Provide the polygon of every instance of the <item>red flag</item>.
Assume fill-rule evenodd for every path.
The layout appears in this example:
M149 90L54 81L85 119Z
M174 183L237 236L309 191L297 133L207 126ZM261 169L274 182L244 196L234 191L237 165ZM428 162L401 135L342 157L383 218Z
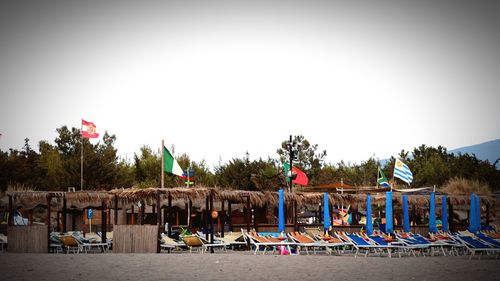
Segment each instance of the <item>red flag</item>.
M82 129L81 133L83 138L98 138L99 136L99 135L96 131L96 127L94 123L86 121L82 119Z
M292 183L300 185L307 186L308 184L308 178L306 174L302 171L296 167L294 165L291 170L297 174L296 178L292 181Z

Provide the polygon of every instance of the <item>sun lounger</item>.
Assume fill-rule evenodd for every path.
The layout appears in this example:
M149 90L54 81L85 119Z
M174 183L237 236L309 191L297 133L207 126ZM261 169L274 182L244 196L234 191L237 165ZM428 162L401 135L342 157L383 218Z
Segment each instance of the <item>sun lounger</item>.
M353 245L356 250L355 255L356 258L360 250L365 250L365 258L372 249L375 252L381 250L380 255L385 249L387 252L389 257L391 257L391 251L394 247L386 245L379 245L375 243L372 240L366 239L362 237L355 234L345 233L341 233L347 238L351 241Z
M254 254L258 254L256 253L262 248L264 249L262 253L264 255L269 247L273 250L273 255L275 251L276 251L277 247L283 246L287 248L289 250L291 245L295 245L296 246L297 244L289 241L283 240L271 241L269 237L265 237L260 235L255 232L248 232L244 234L248 240L255 248Z
M177 241L172 238L168 237L166 234L162 233L161 234L160 248L164 250L167 250L169 254L172 250L180 250L187 249L187 248L186 244L182 241Z
M3 252L4 250L4 244L6 248L8 241L8 240L7 236L3 234L0 234L0 252Z
M489 253L494 253L497 259L500 252L500 248L496 248L488 244L487 244L480 240L473 237L467 236L468 235L457 234L457 236L456 237L464 243L467 249L471 254L470 259L474 256L476 252L484 253L488 254Z
M332 250L338 245L321 240L316 240L305 234L298 232L292 232L288 234L288 236L292 242L296 243L297 247L297 253L300 254L300 249L305 249L307 255L309 254L308 249L308 248L312 248L313 249L313 253L316 254L316 250L317 248L322 249L320 248L326 249L324 250L330 254L331 254Z
M478 233L477 232L476 237L480 239L484 242L495 248L500 248L500 242L488 236L483 233Z

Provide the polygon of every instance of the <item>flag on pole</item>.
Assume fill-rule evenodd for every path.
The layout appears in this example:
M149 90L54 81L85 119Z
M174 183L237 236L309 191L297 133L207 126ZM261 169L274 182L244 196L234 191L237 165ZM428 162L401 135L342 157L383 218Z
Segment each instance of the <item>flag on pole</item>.
M306 174L298 168L294 166L291 168L292 173L290 173L290 166L286 161L284 164L284 169L286 181L289 182L292 175L294 174L296 175L294 179L292 181L293 184L303 185L304 186L308 185L308 178Z
M408 166L398 159L396 159L396 162L394 168L394 177L400 178L400 179L409 184L411 183L413 179L413 175L411 171Z
M378 170L377 183L378 185L384 187L389 187L390 185L382 170L378 166Z
M93 122L89 122L82 119L81 118L82 123L82 127L81 134L83 138L98 138L99 136L99 135L96 131L96 127L94 123Z
M164 152L163 150L164 156L164 171L167 172L171 173L178 176L182 176L183 175L183 171L176 160L175 159L166 147L164 145Z

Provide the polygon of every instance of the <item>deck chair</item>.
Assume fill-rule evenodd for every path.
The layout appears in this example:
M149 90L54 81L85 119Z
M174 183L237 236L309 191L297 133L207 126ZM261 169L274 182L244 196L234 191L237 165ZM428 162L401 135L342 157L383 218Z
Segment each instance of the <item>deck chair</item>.
M107 249L108 245L108 243L104 242L100 242L96 240L92 239L87 239L81 236L76 233L73 233L72 237L76 240L79 245L81 250L86 253L90 251L95 252L93 251L100 250L104 253Z
M247 238L251 245L255 247L254 254L255 255L262 248L264 249L262 253L264 256L268 249L272 249L272 250L273 255L279 246L284 246L288 248L288 250L290 245L296 245L295 243L291 242L276 240L278 241L270 241L274 239L268 237L262 236L253 231L249 232L246 232L245 234Z
M388 252L390 257L390 251L392 250L397 251L399 257L401 257L401 252L408 252L408 255L413 254L414 257L416 257L412 247L409 247L404 245L396 239L393 240L395 241L389 241L386 239L388 238L381 235L375 235L367 235L368 239L369 239L373 242L378 245L387 247Z
M8 239L6 235L2 234L0 234L0 252L3 252L4 250L4 244L6 248L7 247Z
M476 236L478 238L487 244L495 248L500 248L500 242L488 236L483 233L477 233Z
M489 254L487 253L492 253L496 254L497 259L500 252L500 248L495 248L492 246L483 242L482 241L469 236L460 234L456 234L458 235L456 237L464 243L467 249L471 254L470 259L474 256L476 252L484 253Z
M161 232L161 235L160 248L164 250L168 251L168 253L171 253L172 250L182 250L186 248L188 246L182 241L177 241L172 238L168 237L169 236Z
M378 253L382 254L384 250L386 250L388 254L389 257L393 257L391 255L390 247L389 247L385 245L379 245L370 240L366 240L362 237L355 234L347 233L343 233L352 243L354 247L356 250L355 255L355 259L361 250L365 250L365 258L372 249L374 252L381 251Z
M203 244L203 251L208 251L208 250L220 248L221 249L225 251L223 252L227 252L227 251L226 247L230 245L226 243L221 240L219 240L214 234L214 239L213 243L210 243L210 241L206 240L204 236L196 234Z
M73 251L73 253L80 253L81 250L83 250L78 241L71 235L63 235L59 237L60 241L63 243L63 247L66 251L67 255L68 254L71 252L69 251Z
M216 237L216 239L221 241L226 244L234 250L236 246L237 247L246 246L247 244L245 241L243 234L239 232L232 232L224 234L224 237Z
M288 236L291 240L297 244L297 254L300 254L301 249L305 249L306 254L309 255L309 253L308 249L311 248L313 249L313 253L316 254L316 249L318 248L319 249L323 248L327 253L331 254L332 250L335 246L337 246L332 243L328 243L327 241L317 240L314 239L308 235L304 233L296 232L292 232L288 234Z

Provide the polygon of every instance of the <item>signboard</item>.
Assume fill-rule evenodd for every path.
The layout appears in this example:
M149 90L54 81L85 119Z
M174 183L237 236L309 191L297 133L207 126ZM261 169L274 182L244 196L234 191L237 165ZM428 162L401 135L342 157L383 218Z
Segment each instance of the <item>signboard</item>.
M87 215L88 219L92 219L93 217L93 210L91 209L87 209Z

